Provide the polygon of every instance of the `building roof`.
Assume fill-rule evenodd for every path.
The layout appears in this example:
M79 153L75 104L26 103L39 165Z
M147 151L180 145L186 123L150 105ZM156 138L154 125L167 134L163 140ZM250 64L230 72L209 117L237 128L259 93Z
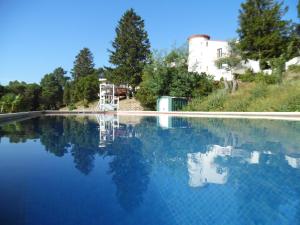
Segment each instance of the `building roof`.
M210 36L205 34L196 34L192 35L187 39L190 40L194 38L199 38L200 37L205 38L209 40L210 40Z

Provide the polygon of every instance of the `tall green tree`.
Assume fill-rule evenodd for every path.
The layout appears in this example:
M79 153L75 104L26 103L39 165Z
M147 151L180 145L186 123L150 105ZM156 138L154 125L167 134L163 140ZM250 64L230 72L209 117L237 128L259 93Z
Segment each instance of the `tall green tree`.
M86 104L98 98L99 86L99 78L98 74L94 74L84 77L80 78L75 84L75 91L74 89L75 99L78 100L83 101L86 106L88 105Z
M22 101L21 106L22 104L22 110L27 111L34 111L39 109L40 105L40 99L41 89L39 85L34 83L32 84L28 84L27 83L26 88L22 96Z
M150 54L150 44L147 33L145 29L144 20L132 9L128 9L124 14L118 24L116 30L116 35L115 39L112 44L113 50L109 50L110 54L109 62L115 67L108 69L107 78L111 81L116 84L125 84L130 85L134 88L139 85L142 79L142 72L144 67L149 60Z
M68 79L69 81L69 77L67 77L64 75L68 72L66 71L61 67L56 68L53 72L53 74L56 78L60 85L60 86L64 87L66 83Z
M43 77L40 83L41 89L41 98L42 108L47 109L57 109L63 105L63 89L67 79L68 78L64 77L65 72L62 68L58 68L53 71L53 73L47 74Z
M92 74L94 71L94 65L92 52L87 48L83 48L76 57L75 61L74 62L74 66L71 72L74 79L75 80L80 79L78 78L83 77Z
M5 93L5 88L6 90L5 86L0 85L0 100L1 98Z
M63 98L63 103L66 105L70 105L72 102L72 98L71 94L72 92L71 87L72 89L72 84L69 82L67 82L64 87Z
M283 8L283 3L275 0L246 0L241 6L239 18L239 25L238 32L240 41L239 46L241 50L243 59L247 59L260 60L262 66L269 60L281 56L286 50L288 43L289 22L282 19L283 15L287 12L287 8Z

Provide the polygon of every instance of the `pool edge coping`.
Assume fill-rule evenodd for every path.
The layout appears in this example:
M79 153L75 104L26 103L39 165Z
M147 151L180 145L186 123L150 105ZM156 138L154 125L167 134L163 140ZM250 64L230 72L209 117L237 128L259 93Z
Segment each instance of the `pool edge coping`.
M165 116L188 117L211 118L234 118L257 119L284 120L300 121L300 112L168 112L146 111L109 111L105 112L101 111L87 111L83 110L79 111L70 111L48 110L45 111L38 111L26 112L12 113L0 114L0 122L5 122L17 119L40 116L43 115L82 115L103 114L107 114L109 115L114 114L122 116L122 115L133 116Z

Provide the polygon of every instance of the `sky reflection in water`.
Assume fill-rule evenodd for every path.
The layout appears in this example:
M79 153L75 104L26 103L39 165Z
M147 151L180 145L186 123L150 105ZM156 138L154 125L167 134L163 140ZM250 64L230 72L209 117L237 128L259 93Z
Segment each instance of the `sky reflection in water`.
M53 224L74 224L78 225L95 224L251 224L300 224L300 122L234 119L179 118L166 116L158 117L124 117L98 115L89 117L77 116L47 116L0 125L0 224L6 225L15 224L42 225Z

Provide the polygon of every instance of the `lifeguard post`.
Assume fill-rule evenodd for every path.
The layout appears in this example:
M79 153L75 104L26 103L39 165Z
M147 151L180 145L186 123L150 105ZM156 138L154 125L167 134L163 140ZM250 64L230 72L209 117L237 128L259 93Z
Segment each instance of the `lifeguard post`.
M116 92L115 85L113 84L108 83L106 78L101 74L100 76L99 83L100 81L99 88L99 101L97 105L97 110L102 111L115 111L119 109L119 97L116 96Z

